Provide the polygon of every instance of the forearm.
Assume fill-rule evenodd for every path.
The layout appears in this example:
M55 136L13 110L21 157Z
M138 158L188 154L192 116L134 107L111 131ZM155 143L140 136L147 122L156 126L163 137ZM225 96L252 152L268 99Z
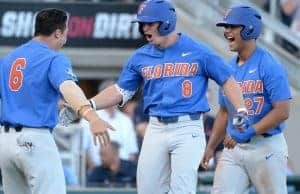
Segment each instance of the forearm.
M74 82L70 80L66 80L68 81L64 81L60 86L60 91L63 96L65 101L77 112L81 107L85 105L89 105L89 103L83 92L79 86Z
M245 108L245 106L242 93L240 87L236 81L235 82L234 78L230 77L223 85L222 87L226 95L229 99L230 101L236 109L237 111L240 108Z
M289 117L289 102L287 101L280 101L282 102L278 102L273 105L273 109L264 117L258 122L253 125L254 129L255 127L256 134L261 134L265 133L269 130L277 126Z
M96 119L97 119L97 116L95 111L93 110L92 109L90 104L88 100L80 87L74 82L70 80L66 80L68 81L64 81L60 86L60 91L63 96L65 101L69 104L76 113L77 115L82 117L89 121L89 120Z
M96 105L96 109L102 109L106 108L119 104L122 100L122 96L120 92L118 91L114 85L111 86L105 89L92 98L94 101Z
M213 150L217 149L216 148L222 141L225 137L226 133L226 128L228 116L226 109L221 107L218 112L215 119L212 131L212 133L209 139L207 146L208 147Z

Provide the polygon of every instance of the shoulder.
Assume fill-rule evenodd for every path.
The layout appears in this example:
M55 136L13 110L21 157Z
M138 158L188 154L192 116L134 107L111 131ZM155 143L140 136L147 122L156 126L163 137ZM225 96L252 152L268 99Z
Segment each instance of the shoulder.
M261 61L260 62L264 68L269 68L275 70L274 68L283 68L283 64L271 53L267 50L262 48L258 48L258 51L261 57Z
M63 64L70 66L71 64L71 60L64 54L60 52L56 51L52 51L53 58L52 63L56 63Z
M211 54L215 54L214 50L206 44L199 40L197 40L185 34L181 34L181 38L184 45L182 46L187 47L188 47L192 50L193 50L199 54L204 55L204 56L208 54L211 55Z

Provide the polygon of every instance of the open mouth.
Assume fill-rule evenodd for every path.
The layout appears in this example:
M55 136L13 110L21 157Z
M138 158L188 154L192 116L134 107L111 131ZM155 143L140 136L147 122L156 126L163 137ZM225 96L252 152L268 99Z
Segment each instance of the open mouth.
M147 40L150 40L152 38L152 34L149 34L145 33L144 35Z
M230 42L234 42L235 40L235 38L231 36L226 36L226 39Z

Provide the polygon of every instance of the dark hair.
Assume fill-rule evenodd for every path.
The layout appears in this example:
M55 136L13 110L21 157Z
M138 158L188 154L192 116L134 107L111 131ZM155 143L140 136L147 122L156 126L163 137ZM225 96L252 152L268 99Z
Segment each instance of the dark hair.
M50 35L56 30L59 29L63 31L66 29L66 22L68 17L66 12L65 11L54 8L49 8L39 11L36 17L35 24L35 29L34 36L41 35L49 36Z

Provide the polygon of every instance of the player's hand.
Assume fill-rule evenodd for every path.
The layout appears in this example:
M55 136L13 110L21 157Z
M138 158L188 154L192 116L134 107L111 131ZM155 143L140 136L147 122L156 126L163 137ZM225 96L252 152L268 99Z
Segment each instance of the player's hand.
M209 166L208 167L210 159L213 157L214 153L214 149L210 149L212 148L207 147L204 154L203 158L200 164L203 169L207 170Z
M238 143L248 143L252 137L256 135L256 132L254 128L252 127L254 126L250 126L242 131L235 129L233 129L229 130L229 134L234 141Z
M228 148L229 149L233 149L237 143L236 143L234 139L227 135L226 135L223 142L224 147Z
M245 130L249 125L249 121L248 114L246 109L240 109L242 110L238 110L236 114L233 115L232 122L233 127L241 131Z
M59 123L64 126L67 126L74 121L80 118L78 116L76 113L71 107L69 104L65 103L64 103L62 108L59 113Z
M89 119L89 123L90 129L93 135L94 143L96 146L98 143L102 146L105 146L109 144L110 143L110 139L109 135L108 130L115 130L112 126L100 118L96 115L95 116L91 116L91 119ZM94 113L96 114L95 111Z

